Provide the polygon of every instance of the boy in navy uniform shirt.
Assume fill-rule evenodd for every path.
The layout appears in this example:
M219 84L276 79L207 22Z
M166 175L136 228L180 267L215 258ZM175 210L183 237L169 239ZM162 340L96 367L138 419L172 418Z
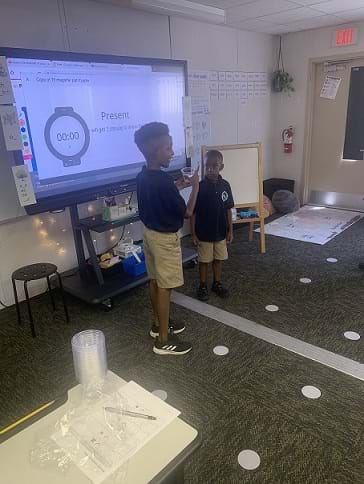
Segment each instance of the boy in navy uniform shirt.
M212 262L213 277L214 279L211 290L221 297L228 297L228 291L221 283L222 261L228 259L227 246L233 239L233 227L231 210L234 206L234 202L230 184L221 177L220 173L224 166L222 153L216 150L211 150L206 155L205 178L201 181L194 214L191 220L191 230L193 241L198 248L200 283L197 293L198 300L206 301L209 297L207 283L208 265Z
M187 353L193 348L189 343L180 341L173 337L172 333L181 333L185 328L184 323L170 323L169 319L170 305L170 293L172 289L183 285L182 258L180 240L178 232L183 225L184 219L192 216L196 201L199 185L198 169L188 183L182 179L174 183L172 177L161 168L168 168L173 155L172 141L167 124L153 122L143 126L134 134L135 142L145 158L146 164L137 177L137 193L140 218L145 226L144 237L144 251L148 275L150 279L150 292L155 321L150 331L150 335L155 338L153 351L160 355L182 355ZM192 189L187 205L178 191L191 185Z

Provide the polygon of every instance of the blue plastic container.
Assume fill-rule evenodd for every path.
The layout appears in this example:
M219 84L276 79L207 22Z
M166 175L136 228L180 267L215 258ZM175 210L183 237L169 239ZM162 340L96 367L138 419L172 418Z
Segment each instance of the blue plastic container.
M140 276L146 273L146 270L145 257L143 252L138 254L138 255L141 260L140 264L134 256L130 256L130 257L124 259L123 264L122 262L124 271L134 277Z

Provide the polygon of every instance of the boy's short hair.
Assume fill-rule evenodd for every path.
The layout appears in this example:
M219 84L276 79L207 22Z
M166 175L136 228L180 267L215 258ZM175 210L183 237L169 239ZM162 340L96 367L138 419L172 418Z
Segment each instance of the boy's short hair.
M134 133L134 140L139 149L143 154L146 158L150 157L159 145L161 138L169 135L169 128L166 124L159 122L150 122L152 123L145 124Z
M221 152L217 150L209 150L206 154L206 162L210 161L214 161L216 160L222 162L223 162L223 156Z

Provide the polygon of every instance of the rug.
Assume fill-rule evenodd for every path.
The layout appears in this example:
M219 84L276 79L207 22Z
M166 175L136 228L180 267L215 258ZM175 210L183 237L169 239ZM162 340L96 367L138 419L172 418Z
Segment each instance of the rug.
M296 212L285 215L265 225L265 234L322 245L324 245L352 225L360 220L364 214L351 211L324 207L308 206L304 206ZM257 233L261 229L256 229Z

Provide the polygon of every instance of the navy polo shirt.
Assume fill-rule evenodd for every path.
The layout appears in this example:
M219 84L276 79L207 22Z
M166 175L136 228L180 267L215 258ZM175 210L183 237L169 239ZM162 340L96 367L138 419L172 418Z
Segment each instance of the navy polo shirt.
M186 209L186 205L184 200L176 187L172 177L167 173L161 170L149 170L145 165L137 177L137 193L139 213L140 218L146 227L154 231L167 233L176 232L183 226Z
M203 179L200 183L198 196L195 209L195 229L197 237L200 241L211 242L220 241L226 238L228 227L227 210L233 208L234 202L230 184L219 175L218 181L214 182L207 178Z

